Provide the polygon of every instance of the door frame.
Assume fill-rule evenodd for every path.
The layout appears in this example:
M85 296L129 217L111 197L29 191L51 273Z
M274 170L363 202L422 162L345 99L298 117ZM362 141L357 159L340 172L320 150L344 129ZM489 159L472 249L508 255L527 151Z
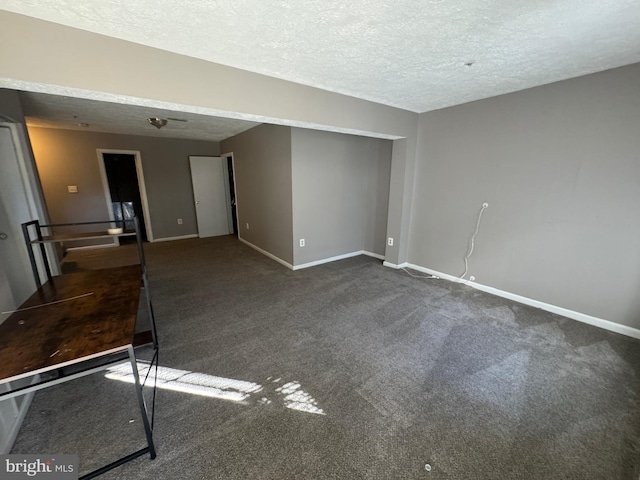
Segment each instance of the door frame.
M119 154L134 155L136 170L138 184L144 216L143 220L146 232L148 242L154 242L147 198L147 193L142 164L140 151L135 150L107 149L98 148L97 153L98 161L109 218L109 220L115 220L112 205L112 200L110 192L108 180L105 167L103 154ZM114 246L119 246L119 237L114 237Z
M231 159L233 175L233 183L235 200L236 218L236 230L238 233L238 238L240 238L240 231L239 204L236 175L235 162L234 155L232 151L227 153L219 155L226 160L229 156ZM230 218L232 218L232 214L233 213L229 212ZM230 209L234 207L230 207Z

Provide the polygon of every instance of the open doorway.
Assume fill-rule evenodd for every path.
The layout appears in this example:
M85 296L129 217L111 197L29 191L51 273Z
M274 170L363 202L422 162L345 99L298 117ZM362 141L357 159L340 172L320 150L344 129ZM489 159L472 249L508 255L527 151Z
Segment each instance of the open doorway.
M98 152L110 219L124 222L125 231L135 231L133 217L139 218L140 231L143 241L153 241L146 199L146 193L139 152L133 151L99 150ZM120 242L135 241L135 237L120 237Z

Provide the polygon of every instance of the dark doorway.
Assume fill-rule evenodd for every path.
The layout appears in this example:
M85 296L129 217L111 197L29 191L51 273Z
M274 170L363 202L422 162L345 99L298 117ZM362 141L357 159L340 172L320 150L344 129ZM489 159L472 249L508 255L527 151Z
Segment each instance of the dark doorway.
M238 236L237 213L236 206L235 185L234 176L233 161L233 157L229 155L226 157L227 161L229 180L229 184L230 200L232 217L233 227L233 232L236 237Z
M115 220L124 221L124 227L125 231L134 231L135 229L133 218L138 217L142 239L146 241L147 239L141 198L136 167L135 158L134 154L103 153L103 159L110 192L113 212ZM135 237L120 237L120 242L135 241Z

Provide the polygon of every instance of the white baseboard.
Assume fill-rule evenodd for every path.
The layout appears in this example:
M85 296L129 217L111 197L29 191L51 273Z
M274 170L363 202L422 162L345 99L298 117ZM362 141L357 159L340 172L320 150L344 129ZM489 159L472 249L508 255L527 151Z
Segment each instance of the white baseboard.
M384 260L383 265L384 266L396 269L404 268L408 266L409 264L406 262L399 264L394 264L390 262Z
M406 263L394 268L400 268L403 266L425 273L436 276L442 279L464 284L476 289L498 296L553 313L617 333L638 339L640 339L640 329L638 329L561 307L536 300L492 287L469 281L460 279L457 277L417 265ZM391 266L394 264L388 264L384 262L384 266Z
M153 242L151 243L170 241L188 239L193 238L197 238L199 234L190 234L188 235L169 237L156 238L150 241Z
M384 260L384 256L375 253L362 250L319 260L297 265L292 265L276 256L238 236L238 239L245 244L266 256L294 271L319 265L335 261L353 257L361 255L365 255Z
M294 266L292 270L298 270L315 266L336 261L361 255L364 251L358 251L336 256L318 260Z
M376 253L363 250L364 251L361 251L362 254L368 256L384 261L385 260L385 256L384 255L376 254Z
M249 242L242 238L243 237L238 236L238 239L245 244L266 256L294 271L293 265L266 251Z
M355 257L355 256L364 255L376 258L384 261L384 256L371 252L361 250L359 251L351 252L349 253L327 258L314 261L294 266L292 270L298 270L311 267L344 259Z

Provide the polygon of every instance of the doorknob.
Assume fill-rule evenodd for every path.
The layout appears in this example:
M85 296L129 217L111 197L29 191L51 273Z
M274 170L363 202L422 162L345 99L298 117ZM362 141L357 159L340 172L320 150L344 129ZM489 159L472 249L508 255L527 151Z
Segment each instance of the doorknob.
M0 233L0 240L5 240L9 237L8 236L6 233Z

